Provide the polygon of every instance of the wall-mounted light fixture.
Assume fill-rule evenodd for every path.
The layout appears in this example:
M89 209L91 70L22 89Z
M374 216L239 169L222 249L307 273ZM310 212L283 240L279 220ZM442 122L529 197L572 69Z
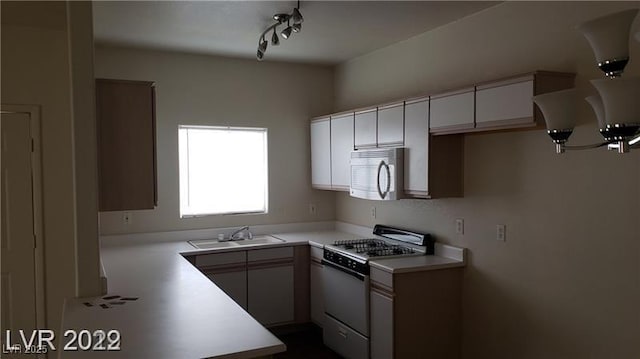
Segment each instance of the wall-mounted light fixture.
M533 100L542 112L545 119L548 134L556 145L556 153L563 153L567 150L578 150L596 148L606 146L611 150L616 150L621 154L640 147L640 77L621 78L625 67L629 60L629 42L631 25L639 9L631 9L601 17L584 23L576 28L588 39L595 55L597 64L607 78L590 81L599 94L585 98L596 114L600 132L605 141L599 144L580 146L567 146L566 142L572 133L576 122L575 106L577 94L575 89L565 90L534 96ZM640 33L636 33L635 37L640 43Z
M268 44L268 42L265 37L272 30L271 43L274 46L280 45L280 41L277 32L277 27L286 23L286 28L282 30L281 35L284 39L288 39L292 34L292 32L297 33L301 31L304 19L299 10L300 6L300 1L298 1L297 5L293 10L291 14L281 13L273 15L273 19L277 22L276 23L268 27L259 37L257 53L257 60L263 60Z

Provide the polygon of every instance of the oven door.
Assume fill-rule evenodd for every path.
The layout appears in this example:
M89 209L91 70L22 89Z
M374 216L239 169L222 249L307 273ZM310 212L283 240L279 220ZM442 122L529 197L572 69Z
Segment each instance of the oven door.
M367 338L369 335L369 276L361 274L331 262L323 260L323 282L325 313L331 317L343 323Z

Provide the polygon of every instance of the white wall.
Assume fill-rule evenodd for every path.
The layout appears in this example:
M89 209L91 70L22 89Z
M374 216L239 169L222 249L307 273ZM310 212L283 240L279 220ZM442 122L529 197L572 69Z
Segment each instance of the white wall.
M155 210L134 211L131 225L123 225L122 212L105 212L100 215L100 234L149 232L188 229L327 220L335 218L334 194L310 189L309 118L328 112L332 109L333 70L329 67L263 62L198 55L108 47L97 47L95 58L95 77L122 79L156 81L158 181L158 206ZM260 215L212 216L184 219L179 219L179 199L177 130L179 124L268 127L269 157L269 213ZM309 203L318 204L318 215L309 215Z
M87 98L81 95L92 94L92 62L86 58L92 53L92 38L79 34L91 28L91 8L89 3L45 2L2 2L2 104L26 104L39 106L41 118L43 209L46 327L58 331L65 297L100 295L99 267L98 262L97 212L95 205L95 157L93 125L94 119L92 110L86 107ZM81 154L79 163L75 162L76 152ZM81 139L78 143L74 143L74 135Z
M609 153L603 149L555 155L553 145L543 130L467 135L465 139L465 198L429 200L408 200L386 203L353 199L344 194L337 195L336 220L369 226L380 223L432 232L439 241L469 248L470 261L465 273L464 290L463 358L640 358L640 265L640 151L624 155ZM336 111L374 104L536 70L577 72L577 86L583 94L593 92L587 80L601 77L587 43L573 28L580 22L624 8L640 7L640 2L613 3L609 2L578 3L570 2L507 2L472 16L344 63L335 70ZM586 102L578 104L581 121L570 142L577 144L599 141L594 118ZM627 76L640 74L640 44L634 41ZM499 243L496 239L496 224L507 224L507 241ZM465 235L455 235L454 222L457 217L465 220ZM377 206L377 219L370 218L371 206Z

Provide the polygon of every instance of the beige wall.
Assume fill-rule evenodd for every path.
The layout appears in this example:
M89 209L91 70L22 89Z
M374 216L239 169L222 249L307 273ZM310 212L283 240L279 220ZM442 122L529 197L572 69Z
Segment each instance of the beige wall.
M337 195L336 216L338 220L363 225L381 223L433 232L439 241L468 248L470 260L465 272L464 297L463 358L640 358L640 264L640 151L624 155L609 153L603 149L555 155L553 145L543 130L519 132L470 135L465 138L465 198L428 201L408 200L385 203L353 199L344 194ZM573 28L582 21L624 8L640 6L639 2L616 3L508 2L467 18L342 64L336 71L336 111L540 69L578 72L577 85L584 94L591 92L587 80L601 77L587 43ZM580 123L571 141L575 144L599 141L594 118L586 102L579 102ZM627 75L640 75L640 44L634 41ZM507 224L507 241L499 243L496 239L496 224ZM454 222L457 217L465 220L465 235L455 235ZM377 220L369 217L371 206L377 206Z
M1 103L6 104L27 104L40 106L41 119L43 211L45 271L46 327L59 330L64 299L78 295L99 295L97 219L97 211L91 205L96 181L91 179L92 169L96 162L90 156L93 149L84 140L74 144L74 135L80 137L92 135L93 113L84 106L73 106L72 85L78 94L92 93L90 85L81 81L92 75L92 63L78 52L91 53L92 39L75 35L91 27L90 3L77 3L70 6L64 2L2 2L2 86ZM85 154L76 173L74 165L74 151ZM83 216L76 221L76 202ZM70 33L75 50L70 53Z
M105 212L100 215L100 234L147 232L232 226L298 222L334 219L334 194L310 189L309 118L328 112L332 109L333 70L327 67L264 62L187 54L108 47L97 47L96 52L96 77L156 81L158 164L158 206L155 210L133 211L132 224L123 225L122 212ZM258 215L212 216L184 219L179 219L179 196L177 140L178 124L248 126L269 128L269 214ZM309 214L309 203L317 203L319 213L314 216Z

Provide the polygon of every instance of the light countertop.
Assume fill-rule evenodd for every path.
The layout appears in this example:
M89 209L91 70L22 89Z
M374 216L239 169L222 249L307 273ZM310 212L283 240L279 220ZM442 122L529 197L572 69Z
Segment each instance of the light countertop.
M189 358L251 358L286 351L285 345L267 330L206 277L178 253L194 249L186 242L168 242L162 243L127 246L102 247L101 254L108 280L109 295L139 298L134 301L127 301L123 304L108 304L119 300L104 300L99 297L66 300L63 317L63 329L109 330L118 329L121 335L121 351L116 352L102 351L59 351L62 358ZM104 310L99 304L106 304L110 307ZM92 307L85 306L85 302L92 303Z
M320 248L335 241L362 238L362 234L358 235L334 230L272 234L286 242L271 244L202 250L197 250L185 241L152 242L125 244L121 242L114 244L105 243L101 249L101 256L108 282L109 291L107 295L100 297L68 299L65 303L63 318L63 329L90 330L119 330L121 335L121 350L117 352L101 351L58 351L61 358L249 358L271 355L286 350L286 346L259 323L181 255L189 255L307 244ZM392 273L431 270L465 266L464 249L436 244L436 255L371 260L371 266ZM132 297L138 300L127 301L120 298L104 299L109 296Z

